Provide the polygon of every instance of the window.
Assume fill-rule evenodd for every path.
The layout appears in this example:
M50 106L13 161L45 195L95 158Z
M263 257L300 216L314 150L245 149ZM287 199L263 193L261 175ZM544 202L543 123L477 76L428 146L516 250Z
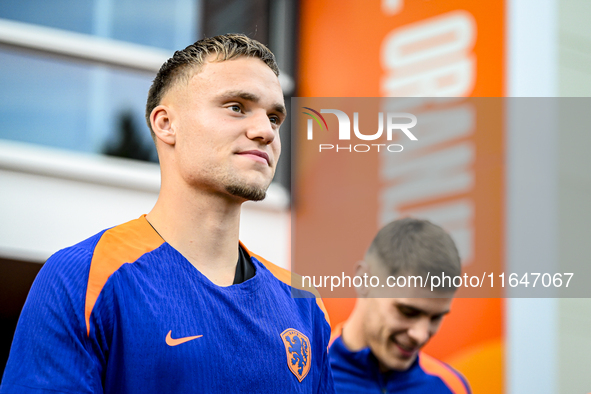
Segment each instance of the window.
M38 0L24 0L17 2L0 0L0 61L3 71L0 76L0 138L20 141L92 153L102 153L144 160L156 161L157 157L144 117L145 102L150 84L158 68L176 49L187 46L196 40L199 29L199 0L171 0L166 2L155 0L58 0L50 2Z

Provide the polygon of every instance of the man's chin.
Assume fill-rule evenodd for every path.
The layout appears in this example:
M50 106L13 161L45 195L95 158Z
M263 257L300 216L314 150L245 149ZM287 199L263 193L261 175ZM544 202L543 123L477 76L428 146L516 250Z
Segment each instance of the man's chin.
M239 197L246 200L255 201L259 201L263 200L266 196L266 192L268 187L263 188L249 185L245 185L231 184L226 187L226 191L230 194L234 196Z
M383 360L380 361L382 368L386 368L388 370L400 371L404 371L408 369L413 364L417 357L418 351L411 352L410 354L402 350L398 345L398 344L392 341L389 346Z

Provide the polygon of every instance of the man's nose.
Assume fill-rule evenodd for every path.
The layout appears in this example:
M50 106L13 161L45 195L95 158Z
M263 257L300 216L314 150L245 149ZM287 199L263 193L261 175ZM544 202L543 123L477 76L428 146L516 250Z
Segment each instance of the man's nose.
M423 318L418 320L409 328L408 333L409 337L418 345L421 346L425 344L429 339L431 335L431 326L430 322L428 318Z
M271 121L265 112L260 112L252 115L251 121L248 127L247 136L251 139L256 139L260 140L266 144L272 143L276 137L276 131Z

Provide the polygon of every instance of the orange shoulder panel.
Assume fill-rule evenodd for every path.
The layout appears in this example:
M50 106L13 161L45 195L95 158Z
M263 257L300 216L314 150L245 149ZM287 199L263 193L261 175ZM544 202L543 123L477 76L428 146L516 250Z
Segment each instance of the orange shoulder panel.
M331 336L330 338L328 347L330 347L336 338L337 338L342 335L342 333L343 327L345 322L341 322L337 324L331 332Z
M240 241L240 244L246 251L249 255L254 257L258 260L278 279L284 283L292 287L307 291L311 293L315 296L317 304L323 312L325 316L326 320L330 326L330 321L328 313L317 290L313 287L305 286L294 286L292 283L292 276L296 281L296 283L301 283L301 281L297 281L302 276L293 273L270 262L260 256L255 254L250 251Z
M154 250L165 242L146 220L145 215L136 219L105 231L95 248L90 267L85 305L85 318L88 336L90 331L90 316L100 293L110 276L124 264L134 262L143 255Z
M446 365L440 361L424 353L420 353L419 364L426 373L437 376L443 380L453 393L458 394L469 394L462 380Z

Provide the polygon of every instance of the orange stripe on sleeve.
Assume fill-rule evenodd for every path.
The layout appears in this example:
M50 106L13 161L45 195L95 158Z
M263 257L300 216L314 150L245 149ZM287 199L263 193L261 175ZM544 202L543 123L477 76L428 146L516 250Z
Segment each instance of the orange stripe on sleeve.
M87 336L90 332L90 316L100 294L109 277L125 263L133 263L144 254L156 249L165 242L146 220L144 215L138 219L128 222L105 231L95 248L91 263L89 274L85 305L85 317Z
M255 254L251 252L240 241L240 244L246 251L249 255L254 257L262 263L277 279L290 286L298 289L307 291L311 293L315 296L317 304L323 312L325 316L326 320L330 326L330 321L328 313L317 290L313 287L294 286L292 283L292 275L296 280L302 277L301 276L293 273L290 271L280 267Z
M445 384L456 394L469 394L463 382L448 366L432 357L424 353L420 353L419 364L426 373L437 376L442 379Z
M342 335L342 333L343 327L345 322L341 322L337 324L331 332L331 336L330 338L328 347L332 346L332 344L338 337Z

